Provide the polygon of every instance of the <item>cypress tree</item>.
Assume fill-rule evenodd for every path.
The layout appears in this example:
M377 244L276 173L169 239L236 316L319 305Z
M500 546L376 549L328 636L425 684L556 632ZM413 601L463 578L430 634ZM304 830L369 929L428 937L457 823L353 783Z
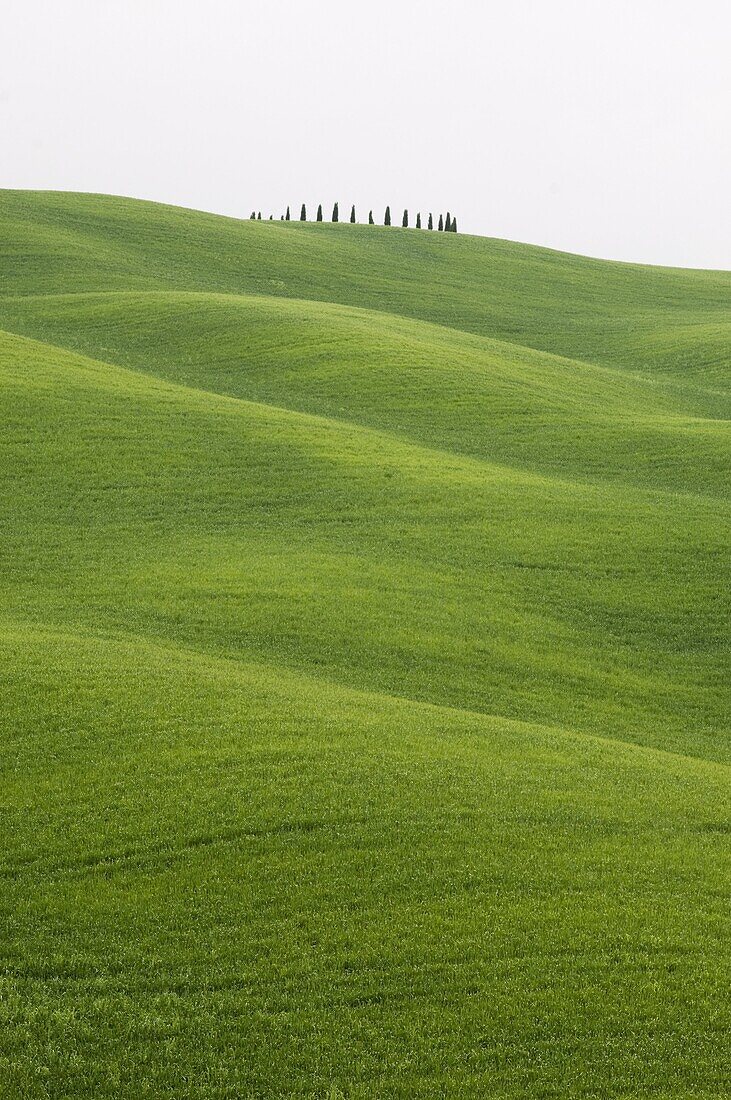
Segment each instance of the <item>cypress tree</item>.
M416 228L421 230L422 226L421 219L421 215L419 211L417 214L416 221Z
M438 231L443 231L444 227L443 216L440 214L439 216Z
M433 221L433 216L431 212L429 213L428 222L428 228L429 230L433 230L434 226Z
M355 224L356 220L356 214L355 205L353 205L351 209L351 211L350 220L351 224Z
M301 207L300 220L304 222L305 221L307 220L306 215L306 205L303 203Z
M257 217L258 220L261 220L261 211L259 211Z
M338 204L339 203L335 202L332 215L332 222L336 224L339 220L339 209Z
M320 204L319 203L318 207L316 219L317 222L322 222L323 220L322 205Z
M290 208L291 207L287 206L285 218L286 222L291 220L290 215Z
M271 214L270 213L269 220L273 220L273 214Z
M451 216L449 210L446 216L446 220L444 226L444 232L451 232Z
M408 215L408 211L406 208L404 211L402 222L402 227L408 227L409 222Z
M452 220L452 223L451 230L453 233L457 233L457 220L455 216Z
M256 218L256 214L253 210L250 216L250 220L255 220Z
M369 225L371 225L375 224L374 222L373 213L371 209L369 212L369 217L368 221Z
M390 206L387 205L384 218L384 226L391 226L391 219Z

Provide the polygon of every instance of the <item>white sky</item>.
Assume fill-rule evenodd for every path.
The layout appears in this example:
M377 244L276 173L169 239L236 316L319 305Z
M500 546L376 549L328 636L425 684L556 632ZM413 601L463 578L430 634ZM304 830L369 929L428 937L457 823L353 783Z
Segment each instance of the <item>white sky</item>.
M370 3L320 0L0 0L3 59L0 69L0 186L108 192L148 198L241 216L261 207L263 216L322 202L328 216L336 198L344 216L355 201L361 221L371 206L379 222L387 201L399 222L403 208L457 212L460 230L538 243L593 255L666 264L731 268L731 0L376 0Z

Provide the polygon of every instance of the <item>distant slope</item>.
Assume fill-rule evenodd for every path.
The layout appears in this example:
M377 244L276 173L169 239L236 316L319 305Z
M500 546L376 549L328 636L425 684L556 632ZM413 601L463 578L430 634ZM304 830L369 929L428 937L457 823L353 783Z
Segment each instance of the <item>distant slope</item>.
M244 222L106 197L0 192L0 644L2 824L0 1093L15 1097L296 1097L715 1098L731 1086L728 997L730 608L728 273L665 271L598 262L502 242L395 229Z
M112 196L0 191L0 295L134 289L183 289L273 295L348 304L414 317L568 356L638 370L685 372L695 364L728 387L727 361L730 335L731 273L675 270L599 261L493 239L365 226L244 221Z
M8 327L85 353L213 392L257 400L383 428L428 445L571 476L606 480L614 475L637 483L728 495L726 425L717 421L721 413L731 413L731 402L691 380L640 377L440 327L351 308L272 298L169 292L120 293L35 296L0 303L0 314Z

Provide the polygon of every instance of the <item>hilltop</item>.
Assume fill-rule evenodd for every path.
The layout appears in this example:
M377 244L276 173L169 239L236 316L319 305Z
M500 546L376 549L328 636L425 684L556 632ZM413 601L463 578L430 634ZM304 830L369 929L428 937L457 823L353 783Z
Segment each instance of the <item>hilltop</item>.
M498 240L370 226L244 221L108 196L0 191L0 545L3 712L4 1025L0 1073L10 1096L326 1097L334 1087L346 1097L717 1097L728 1088L728 788L730 273L663 269L603 262Z

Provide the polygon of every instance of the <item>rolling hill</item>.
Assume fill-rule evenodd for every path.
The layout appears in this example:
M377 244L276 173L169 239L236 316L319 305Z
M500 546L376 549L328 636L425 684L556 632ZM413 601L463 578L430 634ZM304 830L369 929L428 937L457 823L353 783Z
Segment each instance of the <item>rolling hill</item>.
M12 1097L274 1097L715 1098L731 1090L729 783L731 274L613 264L500 241L382 227L243 221L106 196L1 191L0 196L0 692L2 711L0 1094Z

